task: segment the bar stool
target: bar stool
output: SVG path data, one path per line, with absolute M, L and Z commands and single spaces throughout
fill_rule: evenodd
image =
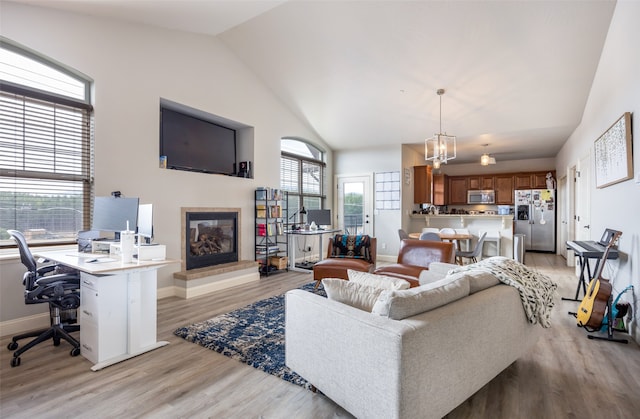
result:
M 501 240 L 500 231 L 487 231 L 486 234 L 481 255 L 483 259 L 486 256 L 493 256 L 495 255 L 487 255 L 484 251 L 484 246 L 487 242 L 491 242 L 495 243 L 496 248 L 496 252 L 495 256 L 500 256 L 501 250 Z M 480 231 L 479 233 L 481 236 L 484 231 Z

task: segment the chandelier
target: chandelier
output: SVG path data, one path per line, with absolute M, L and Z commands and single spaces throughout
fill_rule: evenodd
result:
M 438 89 L 437 93 L 440 97 L 440 128 L 439 133 L 425 140 L 425 161 L 433 160 L 433 168 L 438 169 L 442 163 L 447 163 L 448 161 L 456 158 L 456 137 L 442 133 L 442 96 L 446 91 L 443 89 Z

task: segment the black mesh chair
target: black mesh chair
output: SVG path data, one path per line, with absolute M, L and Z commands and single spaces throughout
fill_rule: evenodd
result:
M 70 353 L 72 357 L 80 354 L 80 343 L 68 333 L 78 331 L 81 327 L 75 324 L 76 311 L 80 304 L 80 277 L 78 271 L 56 273 L 62 269 L 57 265 L 49 265 L 38 268 L 37 263 L 29 248 L 23 235 L 19 231 L 7 230 L 17 243 L 21 259 L 27 270 L 23 277 L 25 304 L 32 304 L 49 303 L 51 326 L 46 329 L 14 336 L 8 346 L 8 350 L 15 350 L 11 363 L 12 368 L 20 365 L 20 355 L 36 345 L 49 339 L 53 340 L 54 346 L 58 346 L 62 338 L 70 343 L 73 347 Z M 34 339 L 19 349 L 17 340 L 34 337 Z M 60 320 L 62 315 L 67 315 L 64 323 Z

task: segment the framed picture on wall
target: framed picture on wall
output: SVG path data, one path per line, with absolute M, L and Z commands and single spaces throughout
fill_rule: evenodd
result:
M 633 177 L 632 143 L 631 132 L 631 112 L 626 112 L 608 129 L 595 141 L 595 168 L 596 184 L 597 188 L 603 188 L 628 179 Z

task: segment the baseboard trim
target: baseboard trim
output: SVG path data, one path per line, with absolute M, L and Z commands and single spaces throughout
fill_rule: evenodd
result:
M 23 333 L 32 330 L 43 329 L 49 326 L 50 321 L 49 312 L 37 314 L 9 320 L 8 321 L 0 322 L 0 337 L 11 336 Z

